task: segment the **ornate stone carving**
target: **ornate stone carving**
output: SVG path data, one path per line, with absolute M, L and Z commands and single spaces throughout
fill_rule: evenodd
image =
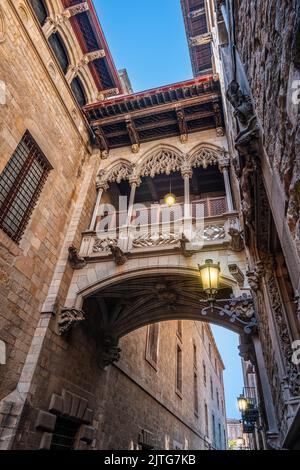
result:
M 79 310 L 75 308 L 65 308 L 61 310 L 60 317 L 58 321 L 58 327 L 60 336 L 61 335 L 63 335 L 70 331 L 73 327 L 78 326 L 84 319 L 85 321 L 85 313 L 81 310 Z
M 66 10 L 66 14 L 70 17 L 71 17 L 89 10 L 89 6 L 87 2 L 82 2 L 82 3 L 70 7 Z
M 111 242 L 109 245 L 109 248 L 115 261 L 116 265 L 120 266 L 125 264 L 127 260 L 127 258 L 122 250 L 115 243 Z
M 146 160 L 142 162 L 142 166 L 140 169 L 140 176 L 148 176 L 153 177 L 157 174 L 164 173 L 168 175 L 172 172 L 179 171 L 184 163 L 185 161 L 184 156 L 180 154 L 173 150 L 166 148 L 159 148 L 157 151 L 149 155 L 149 156 Z
M 109 238 L 102 238 L 104 239 L 97 238 L 94 243 L 93 248 L 93 252 L 96 253 L 107 253 L 111 252 L 110 247 L 112 244 L 116 245 L 117 243 L 117 239 L 115 238 L 111 238 L 107 237 Z
M 112 335 L 108 334 L 104 334 L 98 345 L 98 366 L 103 369 L 106 369 L 110 365 L 120 360 L 120 356 L 121 350 L 118 346 L 118 340 Z
M 282 352 L 285 360 L 286 370 L 287 374 L 285 380 L 289 387 L 290 391 L 293 396 L 300 396 L 300 370 L 298 366 L 292 362 L 293 350 L 291 344 L 291 339 L 289 330 L 283 307 L 278 285 L 274 275 L 271 275 L 267 282 L 267 285 L 272 309 L 277 328 L 279 338 Z
M 69 251 L 68 260 L 73 269 L 81 269 L 85 267 L 87 263 L 85 259 L 81 257 L 79 257 L 77 248 L 73 245 L 71 245 L 68 250 Z
M 230 247 L 233 251 L 239 252 L 243 250 L 244 248 L 243 232 L 241 229 L 239 221 L 237 218 L 235 218 L 229 220 L 229 225 L 228 234 L 229 234 L 231 238 Z
M 243 273 L 240 269 L 237 264 L 229 264 L 228 267 L 230 274 L 235 278 L 241 288 L 242 287 L 244 286 L 245 277 Z
M 205 169 L 210 165 L 216 165 L 218 162 L 221 155 L 216 151 L 212 149 L 203 147 L 196 151 L 191 154 L 188 158 L 188 162 L 190 163 L 191 167 L 202 167 Z
M 253 184 L 253 175 L 254 171 L 253 164 L 252 160 L 247 156 L 246 162 L 241 174 L 240 183 L 241 190 L 242 196 L 242 201 L 241 203 L 242 207 L 242 211 L 244 218 L 245 223 L 249 229 L 253 229 L 254 211 L 254 204 L 252 192 Z
M 300 237 L 300 225 L 299 221 L 300 217 L 300 172 L 295 167 L 295 171 L 289 190 L 289 198 L 287 214 L 287 218 L 289 227 L 295 239 L 299 241 Z
M 203 239 L 206 241 L 212 241 L 221 240 L 225 239 L 226 235 L 225 229 L 224 225 L 210 225 L 206 227 L 205 227 L 203 231 Z
M 239 85 L 234 79 L 230 84 L 225 95 L 235 110 L 233 115 L 237 118 L 240 127 L 240 131 L 237 136 L 235 142 L 237 150 L 243 155 L 250 154 L 254 144 L 255 148 L 260 135 L 260 126 L 256 115 L 254 109 L 251 97 L 249 95 L 245 95 L 241 90 Z
M 180 240 L 180 235 L 176 236 L 175 234 L 171 233 L 163 233 L 161 234 L 157 233 L 152 234 L 151 232 L 146 232 L 141 234 L 137 234 L 133 241 L 133 248 L 150 247 L 154 247 L 166 245 L 172 245 L 177 244 Z
M 118 163 L 106 172 L 105 170 L 101 171 L 98 176 L 99 178 L 99 182 L 106 183 L 110 183 L 115 182 L 119 183 L 123 180 L 129 179 L 129 177 L 133 174 L 134 168 L 134 166 L 128 162 L 123 161 Z
M 261 261 L 256 264 L 256 266 L 252 269 L 254 270 L 250 270 L 246 273 L 247 279 L 248 277 L 248 282 L 252 291 L 256 292 L 259 290 L 261 281 L 264 271 L 264 266 L 262 262 Z
M 172 310 L 176 308 L 176 304 L 178 297 L 178 295 L 176 291 L 170 288 L 167 284 L 162 283 L 158 283 L 154 286 L 155 294 L 155 299 L 157 299 L 164 304 L 165 304 L 167 310 Z

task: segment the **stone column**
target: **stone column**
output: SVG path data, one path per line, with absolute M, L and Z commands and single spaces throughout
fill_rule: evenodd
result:
M 136 188 L 139 186 L 140 182 L 139 178 L 133 177 L 129 180 L 131 186 L 131 190 L 127 214 L 127 218 L 126 223 L 120 231 L 119 246 L 124 253 L 130 251 L 132 244 L 132 238 L 130 229 L 134 203 L 136 191 Z
M 190 203 L 190 180 L 192 176 L 192 170 L 189 165 L 184 165 L 181 171 L 182 176 L 184 180 L 184 228 L 183 230 L 184 234 L 188 240 L 191 240 L 192 228 L 192 217 Z
M 220 161 L 219 162 L 219 170 L 222 172 L 224 180 L 225 187 L 226 197 L 228 212 L 232 212 L 234 211 L 232 195 L 230 182 L 229 175 L 229 158 L 225 157 Z
M 98 213 L 101 201 L 101 200 L 104 190 L 105 192 L 108 188 L 108 184 L 106 183 L 101 183 L 97 184 L 97 196 L 95 204 L 94 209 L 89 228 L 89 231 L 94 231 L 95 229 L 96 220 Z

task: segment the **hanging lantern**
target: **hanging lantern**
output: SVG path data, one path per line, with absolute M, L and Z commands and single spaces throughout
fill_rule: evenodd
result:
M 203 290 L 212 297 L 217 293 L 219 288 L 220 272 L 220 264 L 214 264 L 212 260 L 208 259 L 203 266 L 198 265 L 201 278 Z

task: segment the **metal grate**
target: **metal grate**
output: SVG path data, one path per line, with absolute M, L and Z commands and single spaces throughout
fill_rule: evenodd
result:
M 53 434 L 50 450 L 73 450 L 74 448 L 76 436 L 80 425 L 79 423 L 63 417 L 59 416 L 56 421 L 56 425 Z
M 5 167 L 0 177 L 0 226 L 16 243 L 20 240 L 48 174 L 52 167 L 35 142 L 27 130 L 11 158 Z

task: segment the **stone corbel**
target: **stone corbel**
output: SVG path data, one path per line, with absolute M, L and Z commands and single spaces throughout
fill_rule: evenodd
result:
M 130 116 L 127 116 L 126 119 L 126 124 L 127 130 L 131 143 L 132 152 L 134 153 L 138 153 L 140 149 L 140 145 L 139 136 L 134 124 L 134 123 Z
M 244 245 L 243 232 L 240 226 L 239 220 L 236 218 L 229 220 L 229 225 L 228 234 L 229 234 L 231 238 L 230 247 L 233 251 L 239 252 L 243 250 L 244 249 Z
M 230 264 L 228 266 L 230 274 L 235 278 L 241 288 L 242 287 L 244 286 L 245 277 L 243 273 L 240 269 L 237 264 Z
M 109 146 L 104 134 L 101 128 L 100 127 L 96 127 L 98 128 L 93 129 L 97 143 L 98 143 L 101 153 L 101 157 L 104 151 L 105 152 L 109 153 Z
M 243 358 L 243 360 L 247 362 L 250 361 L 252 365 L 256 366 L 256 359 L 254 346 L 251 340 L 248 335 L 241 335 L 240 345 L 238 347 L 239 351 L 239 355 Z
M 68 260 L 72 268 L 76 270 L 81 269 L 85 267 L 87 263 L 86 260 L 78 255 L 78 251 L 76 247 L 73 245 L 71 245 L 68 250 L 69 251 Z
M 188 140 L 188 129 L 185 117 L 184 111 L 180 109 L 179 108 L 176 112 L 177 119 L 180 135 L 180 142 L 183 144 L 187 142 Z
M 63 308 L 61 311 L 58 322 L 58 327 L 59 333 L 60 335 L 64 335 L 70 331 L 73 328 L 77 326 L 83 321 L 85 320 L 85 313 L 81 310 L 74 308 Z
M 264 266 L 263 264 L 260 260 L 253 269 L 254 270 L 249 270 L 246 274 L 251 290 L 255 292 L 255 293 L 259 290 L 261 282 L 264 272 Z
M 216 129 L 217 135 L 219 137 L 221 137 L 225 135 L 223 126 L 222 117 L 222 113 L 220 105 L 218 100 L 214 100 L 213 105 L 214 116 Z
M 186 258 L 189 258 L 193 256 L 194 252 L 195 251 L 189 250 L 187 250 L 186 246 L 189 241 L 184 234 L 183 232 L 180 241 L 180 246 L 182 255 Z
M 99 367 L 104 370 L 110 365 L 119 361 L 120 357 L 121 350 L 118 346 L 118 338 L 116 338 L 110 334 L 104 334 L 100 340 L 98 344 L 97 362 Z
M 117 266 L 120 266 L 125 264 L 127 260 L 127 258 L 125 254 L 121 248 L 114 243 L 112 241 L 109 245 L 109 248 L 111 252 L 115 262 Z

